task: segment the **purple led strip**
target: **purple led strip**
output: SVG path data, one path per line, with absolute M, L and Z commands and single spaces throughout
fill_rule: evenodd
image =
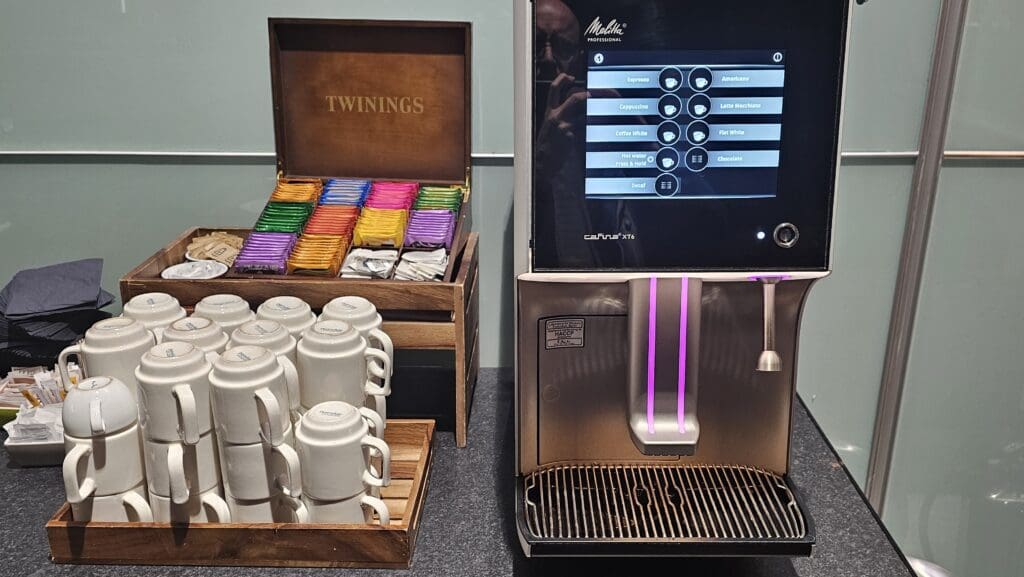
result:
M 688 279 L 684 277 L 681 281 L 680 312 L 679 321 L 679 340 L 678 373 L 677 417 L 678 429 L 680 433 L 686 433 L 685 416 L 686 367 L 687 347 L 687 326 L 688 304 Z
M 657 279 L 651 276 L 649 283 L 649 309 L 648 334 L 647 379 L 647 416 L 648 434 L 655 434 L 654 420 L 655 386 L 655 353 L 656 325 Z

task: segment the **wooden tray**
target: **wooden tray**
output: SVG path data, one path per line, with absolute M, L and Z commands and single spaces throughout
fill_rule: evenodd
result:
M 167 523 L 125 523 L 103 522 L 79 523 L 71 520 L 70 507 L 66 502 L 46 525 L 52 560 L 57 563 L 125 565 L 200 565 L 235 566 L 408 568 L 411 563 L 428 485 L 434 424 L 432 420 L 389 420 L 384 437 L 392 449 L 392 484 L 381 491 L 392 517 L 390 526 L 282 523 L 172 525 Z

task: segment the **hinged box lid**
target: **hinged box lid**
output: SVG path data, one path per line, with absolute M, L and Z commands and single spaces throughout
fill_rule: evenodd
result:
M 287 177 L 342 177 L 409 180 L 434 183 L 467 184 L 471 155 L 470 77 L 471 25 L 466 22 L 375 21 L 304 19 L 269 19 L 270 53 L 278 172 Z

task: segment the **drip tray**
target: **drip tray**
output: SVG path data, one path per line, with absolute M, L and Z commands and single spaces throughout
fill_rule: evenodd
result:
M 646 555 L 683 556 L 809 556 L 814 542 L 813 526 L 784 477 L 760 469 L 744 466 L 639 464 L 572 464 L 549 466 L 536 471 L 517 482 L 517 520 L 520 537 L 529 556 L 623 556 Z

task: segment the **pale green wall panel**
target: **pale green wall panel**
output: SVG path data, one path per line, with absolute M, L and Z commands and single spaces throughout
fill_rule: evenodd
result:
M 907 553 L 937 562 L 957 576 L 1002 577 L 1024 575 L 1024 414 L 1024 254 L 1021 233 L 1024 198 L 1020 184 L 1024 176 L 1024 166 L 958 166 L 943 169 L 929 244 L 884 512 L 885 522 Z
M 848 61 L 843 149 L 862 151 L 916 150 L 920 133 L 921 109 L 926 92 L 940 0 L 871 0 L 866 5 L 854 5 Z
M 970 0 L 968 7 L 968 20 L 960 55 L 947 144 L 949 149 L 963 150 L 1024 149 L 1024 76 L 1020 60 L 1022 47 L 1021 30 L 1024 25 L 1024 3 L 1020 0 Z
M 118 294 L 118 278 L 190 226 L 251 226 L 274 186 L 275 171 L 272 165 L 112 164 L 0 164 L 0 246 L 4 247 L 0 261 L 0 284 L 20 269 L 87 257 L 105 258 L 103 285 L 108 291 Z
M 270 152 L 274 148 L 268 49 L 267 17 L 462 20 L 473 21 L 473 144 L 476 152 L 512 152 L 511 0 L 360 1 L 350 0 L 174 0 L 115 0 L 37 1 L 0 0 L 0 149 L 217 150 Z
M 803 318 L 798 367 L 798 390 L 857 480 L 862 483 L 865 478 L 874 422 L 904 221 L 913 167 L 906 165 L 847 165 L 842 167 L 834 235 L 833 274 L 812 286 Z

